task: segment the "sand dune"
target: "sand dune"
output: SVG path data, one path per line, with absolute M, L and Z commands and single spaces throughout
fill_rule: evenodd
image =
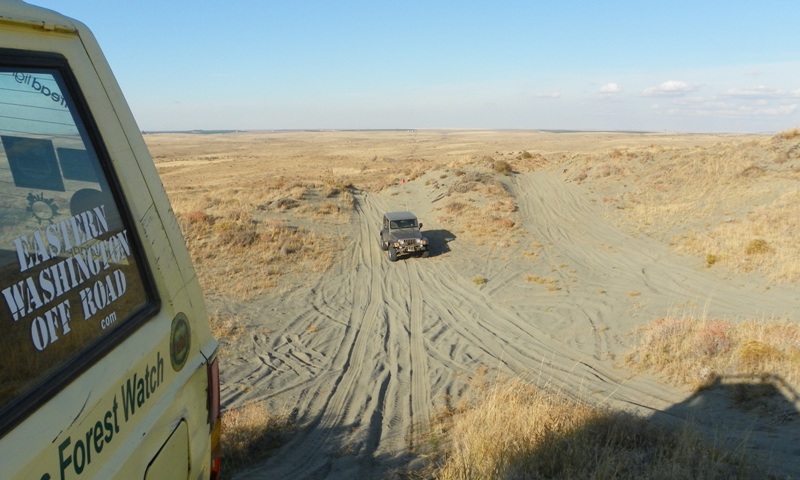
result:
M 478 243 L 440 221 L 442 190 L 429 187 L 434 179 L 446 183 L 431 173 L 375 191 L 355 189 L 355 213 L 349 223 L 333 227 L 344 243 L 336 261 L 326 273 L 298 277 L 267 294 L 236 306 L 253 318 L 237 341 L 227 344 L 223 367 L 223 401 L 227 409 L 258 401 L 267 403 L 273 411 L 292 409 L 301 429 L 268 460 L 236 478 L 280 478 L 379 479 L 413 459 L 409 454 L 439 407 L 458 404 L 475 378 L 485 375 L 506 375 L 556 386 L 581 397 L 646 414 L 681 415 L 690 392 L 626 370 L 615 361 L 635 344 L 634 328 L 669 314 L 732 318 L 800 318 L 800 291 L 792 284 L 764 286 L 756 277 L 726 275 L 703 267 L 696 259 L 678 254 L 662 241 L 624 229 L 609 219 L 607 209 L 561 165 L 552 164 L 510 174 L 507 187 L 516 204 L 517 229 L 505 236 Z M 383 211 L 414 210 L 434 244 L 431 258 L 406 258 L 392 264 L 378 246 L 379 222 Z M 760 438 L 758 427 L 753 434 L 762 450 L 777 458 L 796 459 L 800 428 L 790 424 L 787 428 L 772 428 Z M 710 407 L 708 419 L 725 421 L 725 410 Z M 450 152 L 474 151 L 470 146 L 449 145 Z M 472 281 L 479 275 L 486 283 Z

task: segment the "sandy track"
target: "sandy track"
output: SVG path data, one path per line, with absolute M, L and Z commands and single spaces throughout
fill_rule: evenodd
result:
M 283 330 L 272 334 L 283 340 L 272 346 L 271 370 L 267 376 L 257 366 L 250 376 L 265 380 L 266 384 L 250 391 L 247 399 L 285 397 L 294 398 L 301 422 L 309 426 L 283 449 L 292 455 L 278 455 L 265 467 L 273 478 L 312 478 L 369 467 L 371 460 L 395 455 L 407 447 L 407 438 L 413 438 L 414 426 L 427 424 L 431 406 L 426 352 L 423 343 L 423 293 L 411 278 L 420 275 L 411 263 L 390 264 L 378 247 L 377 210 L 367 202 L 359 208 L 360 229 L 338 274 L 324 278 L 310 291 L 308 309 L 286 324 Z M 317 332 L 300 337 L 294 332 L 308 330 L 310 322 L 325 325 Z M 242 359 L 236 371 L 245 372 L 254 362 Z M 318 360 L 296 366 L 298 357 Z M 319 345 L 304 339 L 323 340 Z M 362 460 L 352 466 L 354 456 Z M 341 473 L 346 477 L 353 473 Z
M 397 198 L 384 193 L 358 196 L 357 220 L 341 263 L 305 288 L 265 301 L 261 306 L 269 333 L 253 333 L 247 353 L 227 360 L 222 399 L 228 407 L 256 400 L 266 401 L 272 409 L 292 408 L 302 429 L 269 460 L 239 478 L 380 478 L 409 459 L 404 457 L 437 408 L 461 398 L 482 365 L 495 372 L 550 384 L 599 400 L 661 412 L 685 399 L 687 393 L 665 387 L 649 378 L 631 377 L 611 365 L 614 355 L 624 352 L 633 341 L 626 335 L 636 327 L 671 312 L 743 317 L 799 314 L 797 293 L 776 288 L 767 292 L 721 280 L 648 239 L 635 238 L 612 226 L 584 192 L 553 173 L 543 171 L 515 175 L 514 188 L 526 234 L 544 246 L 542 258 L 525 263 L 514 247 L 488 256 L 457 240 L 441 255 L 390 262 L 377 244 L 380 214 L 401 207 Z M 559 289 L 549 290 L 520 279 L 525 272 L 556 279 Z M 482 271 L 491 281 L 481 288 L 470 281 L 467 271 Z M 429 209 L 421 214 L 434 217 Z
M 741 280 L 739 285 L 721 278 L 702 268 L 695 260 L 675 256 L 666 246 L 646 238 L 636 238 L 614 227 L 604 219 L 603 211 L 591 202 L 580 189 L 547 172 L 517 176 L 517 195 L 526 227 L 553 247 L 551 256 L 559 258 L 550 263 L 566 264 L 558 272 L 560 276 L 577 278 L 576 285 L 569 289 L 570 303 L 578 305 L 597 328 L 603 322 L 607 328 L 630 329 L 640 324 L 638 317 L 646 316 L 646 321 L 666 313 L 687 313 L 738 318 L 758 316 L 796 316 L 800 309 L 797 289 L 760 288 Z M 626 315 L 613 311 L 615 306 L 629 304 L 633 297 L 643 314 Z M 582 307 L 594 304 L 594 311 Z M 575 315 L 560 315 L 560 318 L 571 318 Z

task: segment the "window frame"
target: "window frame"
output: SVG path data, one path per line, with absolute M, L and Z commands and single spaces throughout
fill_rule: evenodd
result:
M 107 355 L 161 310 L 162 304 L 147 254 L 140 237 L 138 223 L 134 219 L 120 182 L 112 165 L 111 158 L 88 102 L 65 56 L 54 52 L 0 48 L 0 65 L 4 68 L 37 69 L 49 71 L 60 76 L 67 93 L 66 101 L 73 118 L 77 117 L 76 126 L 81 137 L 93 148 L 124 226 L 128 231 L 132 256 L 138 268 L 144 295 L 144 305 L 125 319 L 119 326 L 106 335 L 101 336 L 89 343 L 76 355 L 65 362 L 49 374 L 39 378 L 36 384 L 0 409 L 0 437 L 32 414 L 41 406 L 67 387 L 79 376 Z

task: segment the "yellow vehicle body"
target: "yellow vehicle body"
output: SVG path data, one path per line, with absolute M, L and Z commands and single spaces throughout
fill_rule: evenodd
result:
M 93 35 L 82 22 L 15 0 L 0 0 L 0 251 L 0 353 L 3 363 L 0 375 L 0 477 L 6 479 L 204 479 L 218 476 L 220 458 L 219 382 L 216 358 L 218 343 L 211 334 L 200 287 L 177 222 L 137 124 Z

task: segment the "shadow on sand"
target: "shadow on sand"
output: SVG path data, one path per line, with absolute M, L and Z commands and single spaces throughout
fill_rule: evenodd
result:
M 700 431 L 715 439 L 720 440 L 734 449 L 744 449 L 753 456 L 761 459 L 767 471 L 778 478 L 800 478 L 800 394 L 780 376 L 775 374 L 764 374 L 759 376 L 749 375 L 734 375 L 716 376 L 703 388 L 694 393 L 681 402 L 665 410 L 653 414 L 650 418 L 656 423 L 674 425 L 687 421 Z
M 223 470 L 222 480 L 256 480 L 276 478 L 287 479 L 326 479 L 395 480 L 418 478 L 409 466 L 416 464 L 424 464 L 412 453 L 399 453 L 395 455 L 376 452 L 381 434 L 381 426 L 370 421 L 368 425 L 350 424 L 327 428 L 320 427 L 318 419 L 308 425 L 264 441 L 272 440 L 279 445 L 267 453 L 262 460 L 248 461 L 243 464 L 230 465 L 227 471 Z M 364 439 L 352 440 L 353 432 L 366 427 L 368 431 Z M 318 445 L 317 449 L 309 450 L 308 444 Z M 308 452 L 297 456 L 296 452 Z
M 447 230 L 440 229 L 438 230 L 426 230 L 422 232 L 422 235 L 428 239 L 430 243 L 429 248 L 430 252 L 430 256 L 438 256 L 450 252 L 449 243 L 457 238 L 453 233 Z
M 716 466 L 688 465 L 673 474 L 658 475 L 654 478 L 695 478 L 710 475 L 714 478 L 762 478 L 771 479 L 800 478 L 800 417 L 798 393 L 778 375 L 717 377 L 706 387 L 669 408 L 637 421 L 626 415 L 594 418 L 580 430 L 561 434 L 553 432 L 545 444 L 527 454 L 531 459 L 538 457 L 542 478 L 563 478 L 559 456 L 570 450 L 566 446 L 577 436 L 590 436 L 601 449 L 611 443 L 618 445 L 646 464 L 658 447 L 652 444 L 652 433 L 643 423 L 650 423 L 665 429 L 679 431 L 684 424 L 707 439 L 707 445 L 727 446 L 731 454 L 720 453 L 716 448 L 698 448 L 696 455 L 701 457 L 713 451 L 724 460 Z M 377 452 L 381 434 L 381 419 L 377 418 L 365 425 L 348 425 L 320 429 L 318 420 L 299 430 L 265 460 L 257 465 L 233 475 L 234 479 L 279 478 L 291 478 L 295 475 L 305 478 L 358 478 L 362 480 L 398 480 L 426 478 L 421 472 L 431 460 L 412 446 L 409 452 L 393 455 Z M 308 443 L 324 445 L 325 450 L 301 456 L 303 463 L 296 464 L 297 458 L 287 453 L 307 449 Z M 353 431 L 367 427 L 367 437 L 353 441 Z M 745 451 L 746 468 L 737 464 L 736 457 Z M 636 475 L 653 473 L 645 464 L 642 468 Z M 639 478 L 621 473 L 618 478 Z M 696 448 L 692 443 L 683 448 Z

